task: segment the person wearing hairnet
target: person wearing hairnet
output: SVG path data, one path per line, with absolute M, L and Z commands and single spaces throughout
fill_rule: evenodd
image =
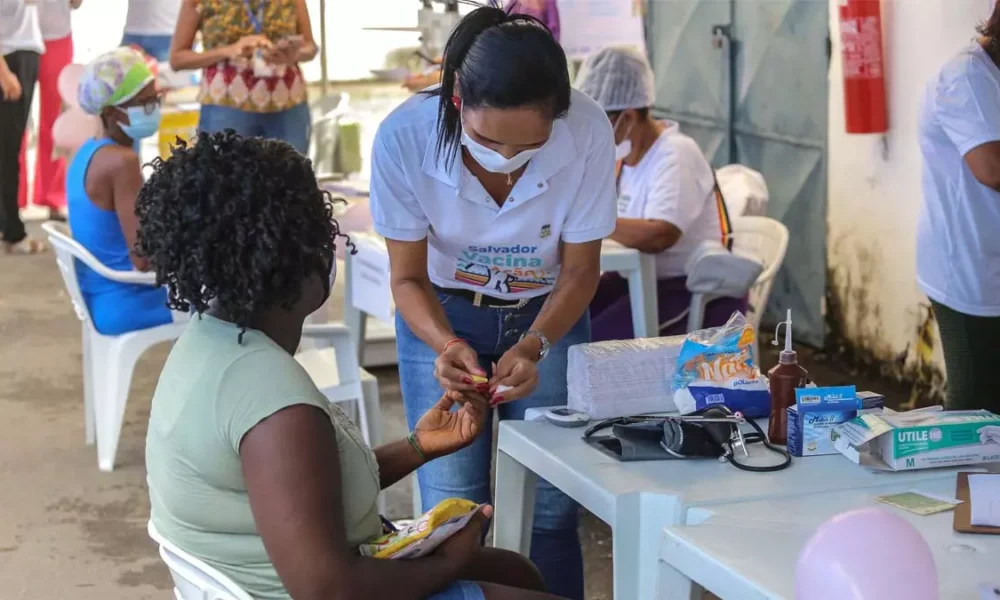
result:
M 149 260 L 135 252 L 138 230 L 135 202 L 143 183 L 140 158 L 134 148 L 139 140 L 155 135 L 160 125 L 160 99 L 155 86 L 155 78 L 141 51 L 128 47 L 121 47 L 99 56 L 86 66 L 78 84 L 77 98 L 80 108 L 100 121 L 101 135 L 87 140 L 80 146 L 67 168 L 66 183 L 69 225 L 75 239 L 106 267 L 116 271 L 149 270 Z M 172 322 L 174 316 L 167 307 L 167 289 L 113 281 L 82 264 L 77 266 L 76 276 L 93 325 L 102 335 L 119 335 Z
M 611 239 L 646 253 L 656 254 L 659 335 L 684 334 L 686 324 L 684 315 L 692 297 L 686 287 L 685 264 L 693 251 L 706 241 L 722 243 L 723 226 L 726 221 L 724 203 L 715 183 L 714 171 L 694 140 L 681 132 L 677 122 L 655 120 L 650 113 L 655 95 L 654 76 L 645 55 L 629 47 L 607 47 L 586 58 L 577 79 L 576 87 L 603 107 L 612 123 L 616 146 L 618 219 Z M 602 275 L 598 289 L 590 306 L 593 341 L 634 338 L 627 281 L 614 272 Z M 704 323 L 706 327 L 722 325 L 735 310 L 745 310 L 745 299 L 721 298 L 707 305 Z

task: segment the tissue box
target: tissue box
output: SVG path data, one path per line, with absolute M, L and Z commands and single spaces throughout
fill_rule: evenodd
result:
M 599 342 L 575 345 L 569 349 L 567 375 L 569 408 L 587 413 L 594 420 L 654 412 L 676 412 L 671 385 L 677 361 L 685 336 L 666 337 Z
M 984 463 L 1000 461 L 1000 442 L 995 434 L 1000 432 L 1000 416 L 985 410 L 963 411 L 946 411 L 934 407 L 900 413 L 887 409 L 880 414 L 863 414 L 834 428 L 834 443 L 837 450 L 855 463 L 878 470 L 898 471 Z
M 797 457 L 836 454 L 831 437 L 833 427 L 856 417 L 862 404 L 853 385 L 840 387 L 821 387 L 796 389 L 796 404 L 787 408 L 787 448 L 790 454 Z

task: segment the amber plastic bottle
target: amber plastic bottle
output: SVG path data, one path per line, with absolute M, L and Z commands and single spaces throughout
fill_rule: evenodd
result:
M 795 389 L 806 386 L 808 379 L 808 372 L 797 361 L 797 354 L 792 348 L 792 327 L 791 310 L 788 310 L 785 324 L 785 349 L 779 353 L 779 364 L 768 372 L 769 385 L 771 398 L 771 410 L 768 429 L 768 437 L 770 442 L 776 444 L 785 444 L 787 440 L 787 408 L 795 404 Z M 774 344 L 777 344 L 777 330 Z

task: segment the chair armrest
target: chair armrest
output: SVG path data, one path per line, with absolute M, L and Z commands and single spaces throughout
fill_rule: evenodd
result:
M 310 324 L 304 325 L 302 333 L 303 337 L 316 338 L 329 338 L 346 337 L 348 340 L 351 339 L 351 333 L 347 326 L 341 323 L 324 323 L 322 324 Z
M 101 273 L 106 278 L 118 282 L 142 285 L 153 287 L 157 287 L 156 278 L 156 274 L 152 272 L 144 272 L 135 270 L 131 271 L 117 271 L 108 269 L 109 273 Z
M 103 278 L 116 282 L 141 285 L 152 287 L 156 287 L 156 274 L 152 272 L 144 272 L 136 270 L 126 271 L 120 271 L 109 268 L 91 255 L 83 256 L 76 255 L 74 258 L 85 264 Z

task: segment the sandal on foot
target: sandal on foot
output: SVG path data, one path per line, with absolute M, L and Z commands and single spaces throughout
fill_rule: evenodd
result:
M 47 250 L 46 245 L 41 241 L 31 238 L 25 238 L 19 242 L 13 243 L 4 243 L 4 250 L 7 255 L 31 255 L 43 253 Z

